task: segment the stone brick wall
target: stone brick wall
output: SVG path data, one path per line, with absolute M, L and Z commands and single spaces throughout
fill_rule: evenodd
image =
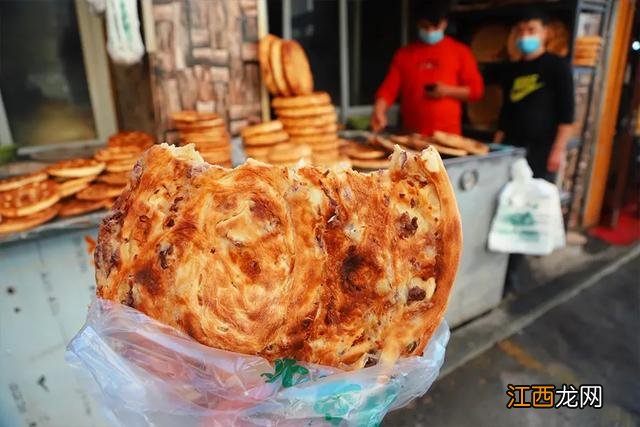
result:
M 253 117 L 260 119 L 260 77 L 257 56 L 258 22 L 257 0 L 153 0 L 153 16 L 156 35 L 156 51 L 150 55 L 151 78 L 157 134 L 161 139 L 166 130 L 170 129 L 170 112 L 194 108 L 200 111 L 214 111 L 225 117 L 230 133 L 235 134 Z

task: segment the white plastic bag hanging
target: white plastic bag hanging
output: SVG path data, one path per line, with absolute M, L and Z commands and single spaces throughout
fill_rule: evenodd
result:
M 498 252 L 544 255 L 550 254 L 554 250 L 565 246 L 565 235 L 559 193 L 556 186 L 542 179 L 534 179 L 532 171 L 525 159 L 518 159 L 511 167 L 512 180 L 508 183 L 500 194 L 497 212 L 494 218 L 489 236 L 488 246 L 490 250 Z
M 449 330 L 444 321 L 438 328 L 421 357 L 402 358 L 390 367 L 377 366 L 346 372 L 330 367 L 299 363 L 292 359 L 279 359 L 272 365 L 263 358 L 230 352 L 204 346 L 181 332 L 152 319 L 135 309 L 100 298 L 92 303 L 85 325 L 67 347 L 66 361 L 80 374 L 81 381 L 103 405 L 107 416 L 113 425 L 130 427 L 141 426 L 193 427 L 198 426 L 378 426 L 387 412 L 401 407 L 425 393 L 436 379 L 444 359 Z
M 141 35 L 136 0 L 106 0 L 107 46 L 107 50 L 110 56 L 115 63 L 126 65 L 130 65 L 140 61 L 144 53 L 144 47 Z

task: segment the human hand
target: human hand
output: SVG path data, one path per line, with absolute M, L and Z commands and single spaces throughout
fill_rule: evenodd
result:
M 386 114 L 386 106 L 384 102 L 379 100 L 375 104 L 372 112 L 371 119 L 371 127 L 374 132 L 378 132 L 382 130 L 387 126 L 388 122 Z
M 563 161 L 565 156 L 565 152 L 564 148 L 559 148 L 553 147 L 548 157 L 547 162 L 547 171 L 553 173 L 558 171 Z
M 431 87 L 427 91 L 427 95 L 432 98 L 437 98 L 450 97 L 452 93 L 452 86 L 439 82 L 429 86 Z

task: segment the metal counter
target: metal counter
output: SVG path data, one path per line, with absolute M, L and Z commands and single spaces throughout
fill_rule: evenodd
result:
M 98 222 L 105 213 L 96 213 L 80 217 L 55 221 L 28 232 L 0 237 L 0 426 L 51 426 L 78 427 L 107 425 L 99 408 L 77 383 L 73 374 L 64 361 L 65 345 L 84 323 L 87 307 L 95 290 L 93 267 L 84 239 L 86 235 L 96 238 Z M 445 164 L 455 190 L 462 218 L 464 241 L 461 264 L 447 314 L 450 325 L 455 326 L 494 307 L 501 299 L 508 255 L 487 252 L 487 238 L 499 191 L 509 179 L 509 167 L 515 159 L 524 155 L 523 150 L 505 149 L 482 157 L 472 156 L 445 160 Z
M 517 159 L 525 156 L 525 150 L 498 146 L 486 156 L 470 156 L 447 159 L 444 162 L 455 192 L 461 216 L 463 232 L 463 249 L 459 268 L 446 316 L 449 326 L 454 327 L 479 315 L 497 306 L 502 297 L 508 258 L 507 254 L 491 252 L 486 248 L 491 222 L 495 212 L 499 193 L 510 177 L 510 166 Z

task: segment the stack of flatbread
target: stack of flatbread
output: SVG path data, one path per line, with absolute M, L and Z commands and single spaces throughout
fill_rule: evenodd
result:
M 113 199 L 119 195 L 124 188 L 124 184 L 113 186 L 96 182 L 98 176 L 105 171 L 108 163 L 113 164 L 113 160 L 107 161 L 104 154 L 93 159 L 71 159 L 58 162 L 47 168 L 47 172 L 58 182 L 61 204 L 59 216 L 65 217 L 78 215 L 109 207 Z M 114 172 L 106 172 L 106 176 Z
M 231 167 L 231 150 L 230 137 L 225 125 L 224 119 L 219 115 L 215 113 L 208 113 L 189 110 L 173 113 L 171 117 L 174 123 L 175 128 L 179 131 L 181 144 L 184 145 L 193 143 L 204 159 L 209 163 L 227 167 Z
M 378 144 L 364 143 L 342 139 L 340 141 L 340 151 L 342 155 L 348 158 L 353 168 L 363 170 L 371 170 L 388 168 L 390 162 L 389 157 L 391 150 Z
M 97 149 L 94 158 L 77 158 L 60 161 L 34 173 L 12 177 L 0 180 L 0 234 L 17 232 L 27 230 L 42 224 L 57 216 L 64 217 L 73 216 L 111 207 L 115 198 L 121 194 L 128 181 L 130 173 L 143 151 L 155 144 L 153 136 L 143 132 L 133 131 L 114 134 L 109 139 L 105 148 Z
M 241 132 L 243 140 L 245 152 L 248 157 L 268 163 L 280 165 L 292 165 L 297 164 L 300 160 L 304 160 L 309 163 L 311 159 L 311 149 L 307 145 L 297 144 L 291 144 L 288 133 L 284 130 L 282 122 L 278 120 L 274 120 L 245 127 Z
M 313 75 L 305 51 L 299 43 L 293 40 L 284 40 L 268 33 L 259 41 L 259 57 L 261 73 L 267 90 L 274 96 L 290 96 L 311 94 L 314 88 Z
M 12 177 L 0 180 L 0 234 L 4 234 L 22 231 L 35 227 L 55 217 L 60 209 L 60 187 L 58 183 L 50 179 L 46 171 L 42 170 L 26 175 Z
M 575 42 L 574 55 L 573 61 L 574 65 L 592 67 L 594 67 L 598 62 L 603 45 L 603 39 L 599 36 L 583 36 L 577 38 Z
M 441 131 L 435 131 L 433 135 L 433 142 L 429 142 L 429 145 L 446 154 L 447 150 L 452 155 L 464 155 L 468 154 L 481 155 L 486 155 L 489 151 L 489 146 L 473 139 L 454 134 L 448 133 Z M 454 154 L 453 150 L 457 150 Z
M 290 136 L 290 141 L 294 144 L 311 146 L 313 163 L 320 165 L 332 165 L 341 160 L 339 149 L 337 115 L 328 92 L 317 92 L 307 95 L 302 95 L 291 97 L 277 97 L 273 99 L 272 105 L 279 119 L 283 124 L 285 130 Z

